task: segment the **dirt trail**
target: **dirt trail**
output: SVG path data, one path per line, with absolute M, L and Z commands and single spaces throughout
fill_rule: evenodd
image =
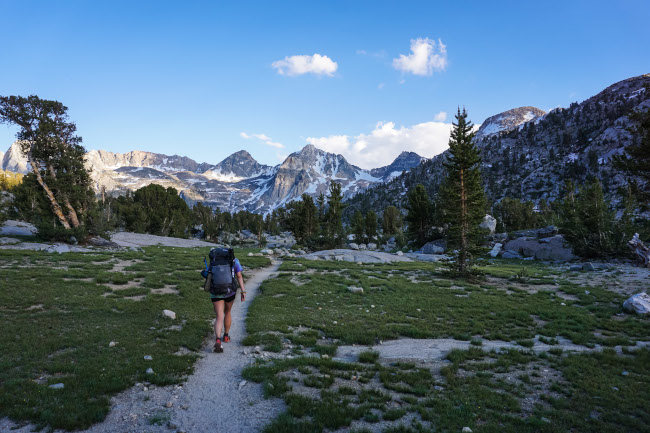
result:
M 181 385 L 162 387 L 146 387 L 141 383 L 111 399 L 111 410 L 104 421 L 89 428 L 85 433 L 146 432 L 228 433 L 261 431 L 264 426 L 284 410 L 284 402 L 279 399 L 264 399 L 261 385 L 248 382 L 242 385 L 241 371 L 250 361 L 250 356 L 243 353 L 245 347 L 240 344 L 245 334 L 245 319 L 250 302 L 254 299 L 262 282 L 270 277 L 280 267 L 280 262 L 273 262 L 271 266 L 254 272 L 246 283 L 247 299 L 242 304 L 238 293 L 232 311 L 233 319 L 230 331 L 232 341 L 224 345 L 224 353 L 213 354 L 214 336 L 210 336 L 195 367 L 195 372 Z M 28 425 L 17 428 L 15 424 L 5 418 L 0 420 L 0 431 L 11 430 L 17 433 L 31 432 L 34 426 Z
M 212 354 L 213 339 L 203 351 L 211 353 L 199 361 L 196 367 L 196 372 L 187 381 L 175 404 L 172 422 L 187 432 L 258 432 L 284 408 L 284 403 L 278 399 L 264 400 L 261 385 L 250 383 L 243 384 L 240 372 L 248 363 L 250 358 L 243 353 L 244 348 L 240 343 L 245 334 L 245 319 L 250 303 L 257 293 L 259 286 L 279 268 L 281 262 L 274 262 L 272 266 L 256 272 L 246 283 L 247 302 L 241 303 L 238 295 L 233 308 L 233 322 L 230 332 L 232 341 L 224 345 L 224 354 Z M 185 410 L 180 408 L 183 404 L 189 407 Z
M 231 342 L 224 345 L 224 354 L 213 354 L 214 335 L 210 337 L 203 349 L 202 358 L 197 361 L 194 372 L 183 385 L 149 389 L 145 392 L 143 386 L 137 386 L 115 398 L 111 411 L 105 421 L 90 428 L 87 433 L 104 433 L 116 431 L 143 432 L 170 431 L 181 431 L 194 433 L 249 432 L 259 431 L 285 407 L 280 399 L 264 399 L 261 385 L 249 382 L 242 386 L 241 370 L 249 363 L 250 357 L 244 354 L 241 341 L 245 335 L 245 319 L 250 302 L 254 299 L 262 282 L 270 277 L 280 267 L 280 262 L 273 262 L 272 266 L 257 271 L 246 281 L 247 300 L 242 304 L 238 293 L 232 311 Z M 159 417 L 169 421 L 160 426 L 150 424 L 151 420 L 155 420 Z M 172 402 L 171 409 L 165 406 Z

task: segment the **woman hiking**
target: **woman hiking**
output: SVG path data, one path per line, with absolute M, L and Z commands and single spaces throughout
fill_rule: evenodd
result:
M 216 316 L 214 327 L 216 339 L 213 351 L 219 353 L 223 352 L 222 340 L 225 343 L 230 342 L 229 332 L 232 320 L 231 313 L 237 291 L 238 285 L 241 289 L 241 302 L 245 301 L 246 293 L 242 273 L 243 269 L 238 259 L 234 258 L 234 254 L 232 250 L 212 250 L 210 255 L 212 276 L 211 274 L 207 281 L 220 279 L 223 282 L 223 271 L 227 272 L 231 283 L 227 285 L 226 289 L 218 290 L 210 290 L 210 296 Z M 228 253 L 228 258 L 225 262 L 228 266 L 216 256 L 221 254 Z M 217 254 L 213 256 L 213 251 L 217 251 Z M 222 330 L 225 331 L 222 338 Z M 217 273 L 222 274 L 217 277 Z

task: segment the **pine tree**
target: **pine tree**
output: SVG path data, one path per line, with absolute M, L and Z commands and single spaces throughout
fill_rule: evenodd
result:
M 85 149 L 80 145 L 82 138 L 76 135 L 76 125 L 69 121 L 66 107 L 60 102 L 41 99 L 33 95 L 28 97 L 12 96 L 0 98 L 0 122 L 20 127 L 17 135 L 23 154 L 27 157 L 31 172 L 28 176 L 33 176 L 35 183 L 28 179 L 28 183 L 34 183 L 43 194 L 48 203 L 52 217 L 64 230 L 89 228 L 96 217 L 96 202 L 89 174 L 84 166 Z M 44 218 L 41 235 L 47 230 L 52 230 L 52 225 Z M 53 235 L 57 235 L 56 229 Z
M 371 210 L 366 213 L 365 222 L 365 230 L 368 243 L 372 243 L 377 235 L 377 214 Z
M 326 202 L 325 195 L 321 192 L 318 197 L 317 199 L 318 213 L 318 217 L 321 222 L 325 221 L 326 207 Z
M 601 257 L 606 256 L 614 252 L 616 247 L 615 229 L 616 225 L 614 215 L 605 199 L 601 184 L 598 179 L 592 178 L 584 187 L 580 188 L 578 193 L 576 194 L 572 183 L 568 182 L 565 187 L 564 197 L 560 205 L 560 229 L 576 254 L 586 257 Z
M 140 230 L 133 230 L 164 236 L 185 237 L 191 222 L 191 212 L 187 204 L 179 195 L 177 190 L 171 187 L 165 188 L 156 184 L 150 184 L 135 191 L 133 195 L 133 203 L 136 209 L 135 214 L 136 218 L 143 218 L 139 221 L 132 222 Z
M 358 243 L 362 243 L 364 238 L 365 228 L 365 221 L 362 213 L 358 209 L 354 214 L 351 223 L 351 230 L 355 237 L 355 241 Z
M 450 137 L 448 154 L 446 159 L 443 163 L 447 175 L 440 187 L 440 212 L 448 228 L 448 243 L 453 248 L 458 248 L 458 253 L 456 259 L 456 269 L 463 276 L 470 272 L 472 259 L 478 251 L 484 238 L 484 232 L 479 226 L 485 214 L 486 202 L 485 192 L 481 177 L 480 169 L 481 159 L 480 154 L 473 140 L 474 136 L 473 125 L 467 118 L 467 112 L 458 110 Z
M 521 200 L 508 197 L 504 197 L 500 202 L 494 205 L 493 210 L 493 214 L 496 218 L 498 222 L 497 231 L 502 232 L 510 232 L 516 230 L 531 228 L 535 228 L 538 226 L 537 215 L 534 211 L 534 205 L 532 201 L 522 202 Z
M 382 227 L 384 235 L 388 236 L 392 236 L 396 235 L 401 228 L 402 224 L 401 219 L 401 215 L 398 209 L 394 206 L 388 206 L 383 213 L 382 223 Z
M 636 221 L 636 212 L 639 206 L 635 196 L 632 192 L 631 187 L 626 188 L 624 199 L 621 204 L 623 209 L 620 219 L 616 222 L 615 233 L 615 239 L 616 249 L 620 252 L 629 252 L 627 242 L 633 237 L 635 233 L 642 231 Z
M 319 229 L 317 213 L 318 211 L 312 197 L 307 194 L 303 194 L 302 199 L 300 217 L 302 222 L 301 225 L 301 232 L 300 234 L 304 243 L 308 241 L 317 234 Z
M 343 198 L 341 184 L 331 180 L 329 187 L 328 207 L 325 219 L 326 219 L 327 231 L 327 243 L 331 248 L 335 248 L 341 246 L 344 239 L 344 234 L 342 222 L 342 213 L 344 206 L 342 202 Z
M 408 224 L 408 234 L 409 238 L 415 241 L 416 245 L 421 246 L 427 242 L 430 231 L 432 227 L 433 215 L 433 208 L 425 188 L 422 184 L 418 184 L 415 188 L 410 191 L 408 195 L 408 202 L 405 206 L 408 212 L 405 219 Z

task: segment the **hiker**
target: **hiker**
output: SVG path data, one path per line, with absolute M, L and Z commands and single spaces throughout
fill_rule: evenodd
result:
M 232 320 L 231 311 L 237 291 L 237 286 L 241 287 L 241 301 L 244 302 L 246 293 L 242 273 L 242 267 L 238 259 L 234 257 L 234 253 L 232 249 L 212 249 L 210 252 L 210 266 L 208 267 L 206 261 L 206 270 L 202 273 L 206 279 L 205 289 L 210 292 L 210 296 L 216 316 L 216 320 L 214 326 L 216 340 L 213 351 L 219 353 L 223 352 L 222 340 L 225 344 L 230 342 L 229 332 Z M 224 331 L 223 340 L 221 336 L 222 328 Z

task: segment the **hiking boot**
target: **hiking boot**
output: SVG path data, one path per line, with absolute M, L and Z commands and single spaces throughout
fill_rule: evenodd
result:
M 230 342 L 230 338 L 228 334 L 226 334 L 228 333 L 224 334 L 223 342 L 225 343 L 229 343 Z
M 223 352 L 223 348 L 221 343 L 221 339 L 219 339 L 217 338 L 215 343 L 213 351 L 216 353 L 221 353 Z

